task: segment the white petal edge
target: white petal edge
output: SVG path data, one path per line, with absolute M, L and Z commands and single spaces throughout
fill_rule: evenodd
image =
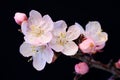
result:
M 80 34 L 85 34 L 85 30 L 83 28 L 80 24 L 76 22 L 75 25 L 78 26 L 79 26 L 80 30 Z
M 68 28 L 67 35 L 66 36 L 68 41 L 71 41 L 77 39 L 80 35 L 81 34 L 82 34 L 84 30 L 83 30 L 82 26 L 81 26 L 77 23 L 74 24 L 76 25 L 73 25 Z
M 64 22 L 66 21 L 60 20 L 56 22 L 54 22 L 54 26 L 53 35 L 55 36 L 59 36 L 61 34 L 59 33 L 63 33 L 66 32 L 67 24 Z
M 102 32 L 99 34 L 95 37 L 94 36 L 94 40 L 96 44 L 96 45 L 100 45 L 105 43 L 108 39 L 108 34 L 106 32 Z
M 26 35 L 29 28 L 28 29 L 28 25 L 27 21 L 23 21 L 21 25 L 21 29 L 23 34 Z
M 95 49 L 95 50 L 99 50 L 104 48 L 105 47 L 105 43 L 104 43 L 100 45 L 98 45 Z
M 40 26 L 42 18 L 41 14 L 37 11 L 35 10 L 31 10 L 29 14 L 30 18 L 29 16 L 28 21 L 29 26 L 33 25 L 38 26 Z
M 35 54 L 32 48 L 33 46 L 27 43 L 23 42 L 23 43 L 20 47 L 20 53 L 25 57 L 33 56 Z
M 40 71 L 43 70 L 46 64 L 46 62 L 42 57 L 42 53 L 37 53 L 37 54 L 33 56 L 33 66 L 36 70 Z
M 43 28 L 46 32 L 51 31 L 52 31 L 54 27 L 54 23 L 49 15 L 44 15 L 43 18 L 43 25 L 41 25 L 42 27 L 40 28 Z
M 102 31 L 101 28 L 101 26 L 99 22 L 97 21 L 92 21 L 88 22 L 88 23 L 85 28 L 87 34 L 89 35 L 93 35 Z
M 47 61 L 47 63 L 51 63 L 53 58 L 54 54 L 51 48 L 47 45 L 46 45 L 45 49 L 43 51 L 43 59 Z
M 62 52 L 64 55 L 71 56 L 76 54 L 78 50 L 78 46 L 74 43 L 76 42 L 71 41 L 67 43 L 64 47 L 63 51 Z

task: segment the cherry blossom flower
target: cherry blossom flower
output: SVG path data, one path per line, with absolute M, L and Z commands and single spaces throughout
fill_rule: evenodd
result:
M 54 54 L 51 48 L 47 45 L 37 46 L 37 47 L 25 42 L 23 42 L 23 43 L 20 47 L 20 52 L 24 57 L 28 57 L 32 56 L 33 62 L 33 66 L 36 70 L 40 71 L 43 70 L 46 64 L 46 62 L 49 63 L 51 63 L 53 58 Z
M 79 37 L 80 33 L 80 24 L 79 26 L 76 22 L 75 25 L 73 25 L 69 27 L 67 32 L 66 33 L 67 24 L 62 20 L 59 21 L 55 22 L 54 25 L 54 29 L 52 33 L 53 33 L 53 37 L 50 43 L 49 42 L 50 47 L 56 51 L 57 52 L 61 52 L 66 55 L 72 55 L 76 54 L 77 50 L 78 52 L 78 47 L 75 43 L 75 42 L 72 41 L 76 39 Z
M 120 59 L 115 63 L 115 67 L 119 69 L 120 69 Z
M 95 21 L 92 21 L 88 23 L 85 28 L 86 28 L 85 31 L 82 29 L 81 28 L 82 33 L 85 37 L 85 40 L 81 41 L 83 42 L 79 44 L 79 46 L 83 53 L 89 53 L 89 54 L 93 53 L 91 54 L 95 53 L 103 48 L 104 48 L 105 44 L 108 39 L 108 34 L 106 32 L 102 32 L 101 26 L 99 22 Z
M 89 70 L 89 69 L 88 65 L 84 62 L 81 62 L 75 65 L 75 72 L 82 75 L 86 74 Z
M 45 15 L 42 17 L 40 13 L 34 10 L 31 10 L 29 16 L 30 14 L 30 16 L 27 21 L 22 22 L 21 28 L 23 33 L 25 36 L 24 38 L 26 42 L 31 44 L 37 46 L 43 45 L 49 42 L 50 42 L 51 38 L 52 40 L 52 35 L 51 31 L 53 30 L 54 24 L 52 20 L 49 15 Z
M 94 53 L 96 51 L 94 50 L 95 44 L 93 40 L 88 38 L 89 39 L 84 40 L 79 46 L 80 46 L 80 50 L 81 48 L 84 53 L 90 53 L 88 52 Z
M 21 25 L 23 21 L 27 20 L 27 18 L 26 14 L 18 12 L 16 13 L 15 14 L 14 19 L 17 24 L 20 25 Z

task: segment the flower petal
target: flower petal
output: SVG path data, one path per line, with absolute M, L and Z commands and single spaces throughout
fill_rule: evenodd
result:
M 96 46 L 95 50 L 99 50 L 104 48 L 105 47 L 105 43 L 103 43 L 103 44 Z
M 36 70 L 40 71 L 43 70 L 46 64 L 46 62 L 42 57 L 42 53 L 37 53 L 37 54 L 33 56 L 33 66 Z
M 86 40 L 82 41 L 79 45 L 80 50 L 84 53 L 86 53 L 90 54 L 95 52 L 94 47 L 95 49 L 95 44 L 93 40 L 88 38 Z
M 46 46 L 43 52 L 43 59 L 47 61 L 47 63 L 51 63 L 53 58 L 54 54 L 51 48 L 47 45 Z
M 67 24 L 66 25 L 65 21 L 61 20 L 54 23 L 54 28 L 53 32 L 54 36 L 58 36 L 62 33 L 65 33 L 66 32 Z
M 24 57 L 28 57 L 34 55 L 35 53 L 32 48 L 33 46 L 27 43 L 23 42 L 23 43 L 20 47 L 20 52 Z
M 50 32 L 46 32 L 48 33 L 44 33 L 40 38 L 39 36 L 39 41 L 43 44 L 45 44 L 51 41 L 52 37 L 52 33 Z
M 83 32 L 83 29 L 78 23 L 75 23 L 75 25 L 70 26 L 67 32 L 67 35 L 66 36 L 68 41 L 71 41 L 77 39 L 80 35 L 81 31 Z M 81 29 L 82 29 L 82 30 L 81 30 Z
M 94 37 L 94 42 L 95 40 L 96 45 L 100 45 L 105 43 L 108 39 L 108 36 L 106 32 L 101 32 L 101 33 Z
M 96 35 L 94 34 L 98 33 L 102 31 L 101 29 L 101 26 L 99 22 L 95 21 L 93 21 L 89 22 L 86 26 L 86 34 L 89 35 Z
M 33 25 L 38 26 L 42 23 L 40 23 L 42 19 L 42 18 L 41 14 L 37 11 L 35 10 L 31 10 L 29 14 L 30 16 L 28 20 L 28 22 L 29 26 Z
M 82 26 L 78 23 L 75 23 L 76 26 L 79 26 L 80 30 L 80 33 L 83 34 L 85 33 L 85 31 Z
M 43 18 L 43 22 L 44 22 L 41 26 L 41 28 L 45 30 L 46 32 L 54 30 L 53 29 L 54 24 L 50 16 L 48 15 L 44 15 Z
M 29 28 L 28 29 L 28 25 L 27 21 L 23 21 L 21 25 L 21 29 L 23 34 L 26 35 Z
M 63 50 L 63 46 L 57 43 L 57 38 L 53 38 L 50 42 L 51 43 L 48 43 L 49 46 L 57 52 L 59 52 Z
M 76 42 L 71 41 L 67 43 L 65 44 L 67 45 L 65 45 L 63 50 L 62 53 L 68 56 L 75 55 L 77 53 L 78 49 L 78 46 L 74 43 Z
M 28 35 L 24 37 L 24 38 L 26 42 L 27 43 L 28 43 L 35 46 L 40 46 L 42 44 L 39 40 L 39 38 L 32 35 Z
M 26 42 L 36 46 L 44 45 L 49 42 L 50 42 L 52 38 L 52 34 L 49 32 L 45 33 L 44 34 L 44 35 L 39 36 L 35 36 L 30 34 L 24 37 L 24 38 Z

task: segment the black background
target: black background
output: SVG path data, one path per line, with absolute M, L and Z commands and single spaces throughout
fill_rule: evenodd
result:
M 114 1 L 114 0 L 95 1 L 91 0 L 77 0 L 79 1 L 73 0 L 58 0 L 60 1 L 54 0 L 56 1 L 50 0 L 15 0 L 17 1 L 11 0 L 7 1 L 5 0 L 1 0 L 0 3 L 0 43 L 1 49 L 0 56 L 1 62 L 2 60 L 0 67 L 0 80 L 73 80 L 74 75 L 75 77 L 74 70 L 74 65 L 80 61 L 73 59 L 64 55 L 61 55 L 54 63 L 46 65 L 45 69 L 39 72 L 34 69 L 31 62 L 27 62 L 28 58 L 23 57 L 19 52 L 19 46 L 22 44 L 23 40 L 23 35 L 17 30 L 21 27 L 20 26 L 16 24 L 13 17 L 16 12 L 22 12 L 27 14 L 28 17 L 29 11 L 33 9 L 38 11 L 43 15 L 48 14 L 52 17 L 53 21 L 61 20 L 61 19 L 65 20 L 68 25 L 69 26 L 75 23 L 76 22 L 80 23 L 84 28 L 88 21 L 99 21 L 102 27 L 103 31 L 107 32 L 109 36 L 109 38 L 104 49 L 104 52 L 96 54 L 94 57 L 95 59 L 100 61 L 105 64 L 109 62 L 110 59 L 113 59 L 113 61 L 118 61 L 116 60 L 120 58 L 120 41 L 119 37 L 120 37 L 119 33 L 120 21 L 120 9 L 118 5 L 120 5 L 119 3 Z M 107 80 L 111 75 L 111 74 L 101 70 L 92 68 L 94 69 L 90 69 L 89 73 L 88 73 L 79 80 Z

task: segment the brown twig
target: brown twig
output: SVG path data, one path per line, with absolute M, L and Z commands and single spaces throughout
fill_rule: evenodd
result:
M 120 70 L 117 69 L 114 65 L 110 63 L 106 64 L 101 63 L 100 61 L 96 61 L 92 58 L 90 56 L 82 55 L 83 56 L 79 55 L 80 53 L 75 54 L 77 55 L 72 56 L 72 58 L 75 58 L 87 63 L 90 67 L 91 69 L 92 67 L 106 71 L 114 75 L 116 79 L 117 78 L 120 78 Z M 77 80 L 79 79 L 74 79 Z

